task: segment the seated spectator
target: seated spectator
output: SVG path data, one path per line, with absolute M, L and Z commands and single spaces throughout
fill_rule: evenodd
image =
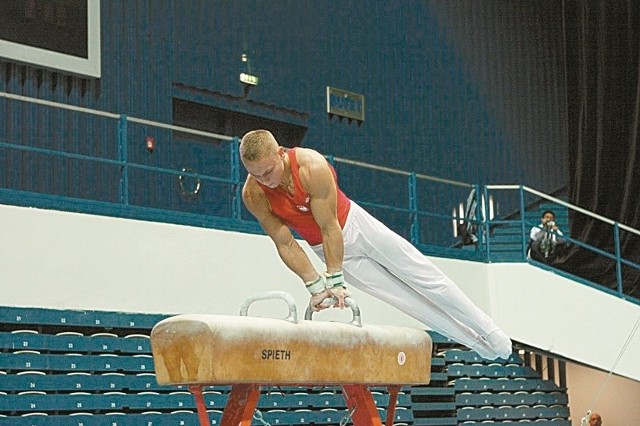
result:
M 556 260 L 559 255 L 563 252 L 567 245 L 563 237 L 563 234 L 555 223 L 555 212 L 548 210 L 543 212 L 541 219 L 541 224 L 533 227 L 530 232 L 530 246 L 529 257 L 540 262 L 551 263 Z

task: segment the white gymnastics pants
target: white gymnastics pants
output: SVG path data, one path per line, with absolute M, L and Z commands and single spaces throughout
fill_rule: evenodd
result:
M 346 282 L 362 291 L 386 302 L 438 332 L 470 348 L 482 341 L 488 334 L 498 329 L 492 319 L 478 307 L 462 292 L 460 288 L 409 242 L 394 232 L 352 201 L 349 214 L 343 230 L 345 251 L 343 267 Z M 322 244 L 311 247 L 324 260 Z

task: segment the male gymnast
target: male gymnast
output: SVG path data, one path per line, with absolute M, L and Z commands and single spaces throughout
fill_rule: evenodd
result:
M 508 358 L 512 352 L 511 340 L 494 322 L 491 318 L 470 300 L 459 287 L 408 241 L 391 230 L 346 196 L 339 188 L 335 171 L 322 155 L 315 150 L 304 148 L 284 149 L 268 130 L 253 130 L 244 135 L 240 144 L 240 157 L 248 173 L 243 189 L 243 202 L 275 244 L 278 253 L 285 265 L 303 280 L 311 296 L 309 305 L 315 310 L 323 309 L 322 302 L 327 297 L 336 298 L 338 307 L 344 307 L 344 298 L 350 295 L 345 286 L 345 281 L 364 292 L 383 300 L 440 333 L 470 348 L 486 359 Z M 327 270 L 322 274 L 318 273 L 305 252 L 294 238 L 291 229 L 295 230 L 324 261 Z

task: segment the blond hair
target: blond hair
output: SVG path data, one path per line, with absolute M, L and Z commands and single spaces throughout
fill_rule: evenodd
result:
M 266 130 L 254 130 L 245 134 L 242 139 L 240 145 L 240 155 L 242 160 L 250 162 L 260 160 L 271 154 L 276 154 L 278 149 L 278 144 L 272 133 Z

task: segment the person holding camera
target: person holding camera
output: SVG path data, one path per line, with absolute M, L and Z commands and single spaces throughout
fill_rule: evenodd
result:
M 566 244 L 562 233 L 556 224 L 555 219 L 555 214 L 552 210 L 547 210 L 542 213 L 541 220 L 541 224 L 533 227 L 530 232 L 530 250 L 529 255 L 531 259 L 547 263 L 552 263 L 558 256 L 562 248 Z

